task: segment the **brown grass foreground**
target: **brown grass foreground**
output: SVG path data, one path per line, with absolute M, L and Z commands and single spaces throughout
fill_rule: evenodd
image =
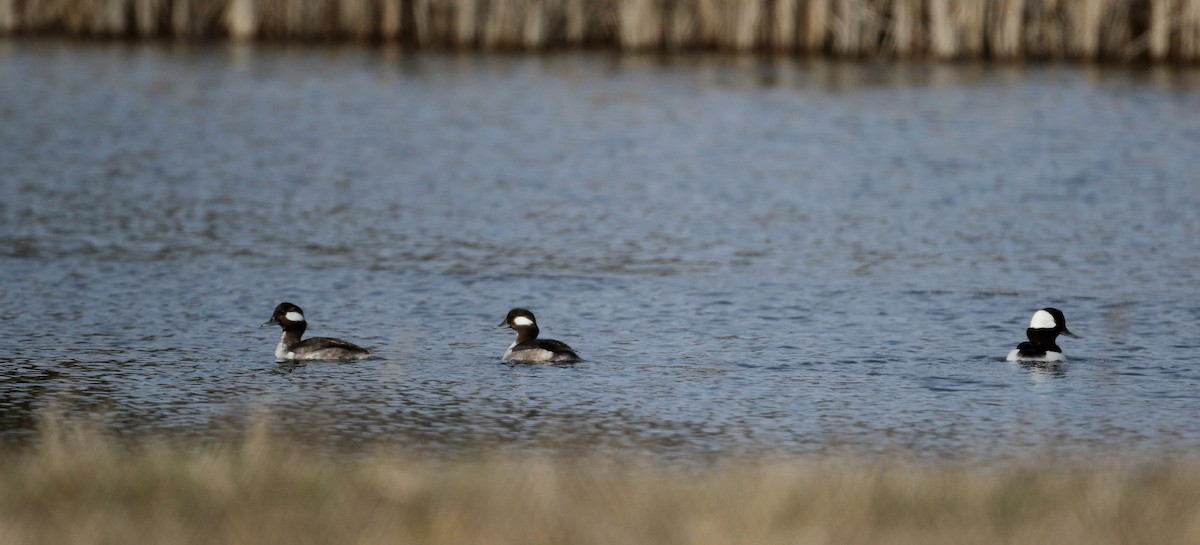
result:
M 493 459 L 438 461 L 383 454 L 350 460 L 291 448 L 263 434 L 215 447 L 150 444 L 134 446 L 79 428 L 45 432 L 35 448 L 0 450 L 0 543 L 306 544 L 310 543 L 537 544 L 643 543 L 664 544 L 787 543 L 836 544 L 1151 544 L 1200 543 L 1200 465 L 1185 463 L 1152 466 L 937 468 L 912 464 L 871 465 L 822 462 L 746 462 L 679 469 L 656 462 L 632 464 L 592 459 L 584 461 L 510 455 Z

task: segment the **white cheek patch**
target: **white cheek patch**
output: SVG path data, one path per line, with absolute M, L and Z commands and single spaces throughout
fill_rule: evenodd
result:
M 513 319 L 513 324 L 517 326 L 529 326 L 534 324 L 533 320 L 523 316 L 519 316 Z
M 288 320 L 294 322 L 304 322 L 305 320 L 303 314 L 293 311 L 285 313 L 284 317 Z
M 1049 313 L 1044 310 L 1038 310 L 1032 317 L 1029 327 L 1036 329 L 1053 329 L 1056 325 L 1054 317 Z

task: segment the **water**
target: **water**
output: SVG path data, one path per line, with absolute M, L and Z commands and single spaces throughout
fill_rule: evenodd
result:
M 875 64 L 715 57 L 662 58 L 580 53 L 516 56 L 421 54 L 371 49 L 6 41 L 0 45 L 0 432 L 8 443 L 28 440 L 47 406 L 133 434 L 221 435 L 266 412 L 278 429 L 350 450 L 383 443 L 436 453 L 494 449 L 588 449 L 690 459 L 745 454 L 773 456 L 906 456 L 937 460 L 992 460 L 1044 456 L 1174 456 L 1200 447 L 1200 376 L 1196 322 L 1200 317 L 1200 69 Z M 271 356 L 279 330 L 257 328 L 284 299 L 305 307 L 312 335 L 338 336 L 373 348 L 382 358 L 357 363 L 276 364 Z M 534 309 L 546 336 L 570 342 L 588 361 L 571 367 L 507 366 L 498 361 L 513 333 L 494 327 L 514 305 Z M 1059 306 L 1080 339 L 1060 339 L 1071 363 L 1054 368 L 1003 362 L 1036 308 Z

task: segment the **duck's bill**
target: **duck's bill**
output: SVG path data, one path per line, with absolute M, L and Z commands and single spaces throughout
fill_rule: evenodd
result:
M 260 325 L 260 327 L 266 327 L 276 325 L 278 325 L 278 321 L 273 317 L 273 318 L 266 322 Z
M 501 322 L 495 327 L 503 328 L 508 326 L 507 320 L 505 320 Z
M 1078 338 L 1078 335 L 1075 334 L 1070 331 L 1064 327 L 1062 333 L 1063 334 L 1074 338 Z

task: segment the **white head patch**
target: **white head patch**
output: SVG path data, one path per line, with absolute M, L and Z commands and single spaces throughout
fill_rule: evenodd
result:
M 1038 310 L 1032 317 L 1029 327 L 1036 329 L 1052 329 L 1057 326 L 1054 317 L 1048 312 L 1044 310 Z
M 283 316 L 288 320 L 294 322 L 304 322 L 305 319 L 302 313 L 294 311 L 290 311 Z
M 527 317 L 523 316 L 518 316 L 513 319 L 513 324 L 516 326 L 529 326 L 534 325 L 534 321 Z

